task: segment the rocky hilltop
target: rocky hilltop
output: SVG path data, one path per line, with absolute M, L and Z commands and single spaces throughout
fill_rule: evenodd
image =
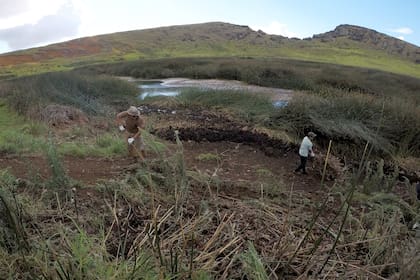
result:
M 420 48 L 417 46 L 406 42 L 371 29 L 353 25 L 344 24 L 338 26 L 332 31 L 316 35 L 311 38 L 323 42 L 333 42 L 343 38 L 366 44 L 370 47 L 386 51 L 391 54 L 403 56 L 417 63 L 420 63 Z

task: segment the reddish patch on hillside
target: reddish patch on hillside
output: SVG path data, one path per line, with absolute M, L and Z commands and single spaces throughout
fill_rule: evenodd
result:
M 77 39 L 62 43 L 55 44 L 33 50 L 30 55 L 23 51 L 19 52 L 15 52 L 8 54 L 0 55 L 0 66 L 17 65 L 27 63 L 33 63 L 42 62 L 46 60 L 64 58 L 70 58 L 98 54 L 105 51 L 99 39 L 95 37 L 89 37 L 87 38 Z
M 5 54 L 7 55 L 1 55 L 0 58 L 0 66 L 4 66 L 15 65 L 26 63 L 31 63 L 36 62 L 36 61 L 32 55 L 22 54 L 9 54 L 11 55 Z

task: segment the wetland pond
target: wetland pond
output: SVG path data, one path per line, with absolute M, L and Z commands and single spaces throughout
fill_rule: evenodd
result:
M 202 90 L 225 90 L 256 92 L 269 95 L 274 107 L 282 107 L 287 106 L 288 102 L 291 98 L 293 91 L 284 89 L 263 87 L 253 85 L 249 85 L 242 82 L 236 81 L 217 80 L 213 79 L 209 80 L 198 80 L 179 78 L 169 78 L 171 79 L 153 80 L 131 80 L 136 83 L 139 89 L 139 99 L 143 100 L 148 97 L 161 96 L 178 96 L 184 89 L 191 88 Z

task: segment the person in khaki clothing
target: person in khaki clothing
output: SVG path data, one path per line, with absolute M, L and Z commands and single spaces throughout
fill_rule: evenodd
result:
M 138 159 L 144 159 L 145 155 L 145 145 L 143 140 L 141 136 L 141 130 L 145 128 L 145 123 L 144 119 L 140 117 L 140 112 L 135 106 L 130 106 L 128 110 L 118 113 L 116 117 L 116 122 L 119 126 L 119 131 L 125 131 L 126 138 L 126 142 L 128 146 L 128 152 L 129 156 Z

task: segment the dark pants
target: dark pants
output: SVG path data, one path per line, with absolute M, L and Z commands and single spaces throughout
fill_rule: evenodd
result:
M 302 171 L 302 173 L 306 173 L 306 165 L 308 157 L 300 156 L 300 161 L 301 161 L 299 166 L 298 167 L 295 171 L 296 172 L 300 171 L 301 169 Z

